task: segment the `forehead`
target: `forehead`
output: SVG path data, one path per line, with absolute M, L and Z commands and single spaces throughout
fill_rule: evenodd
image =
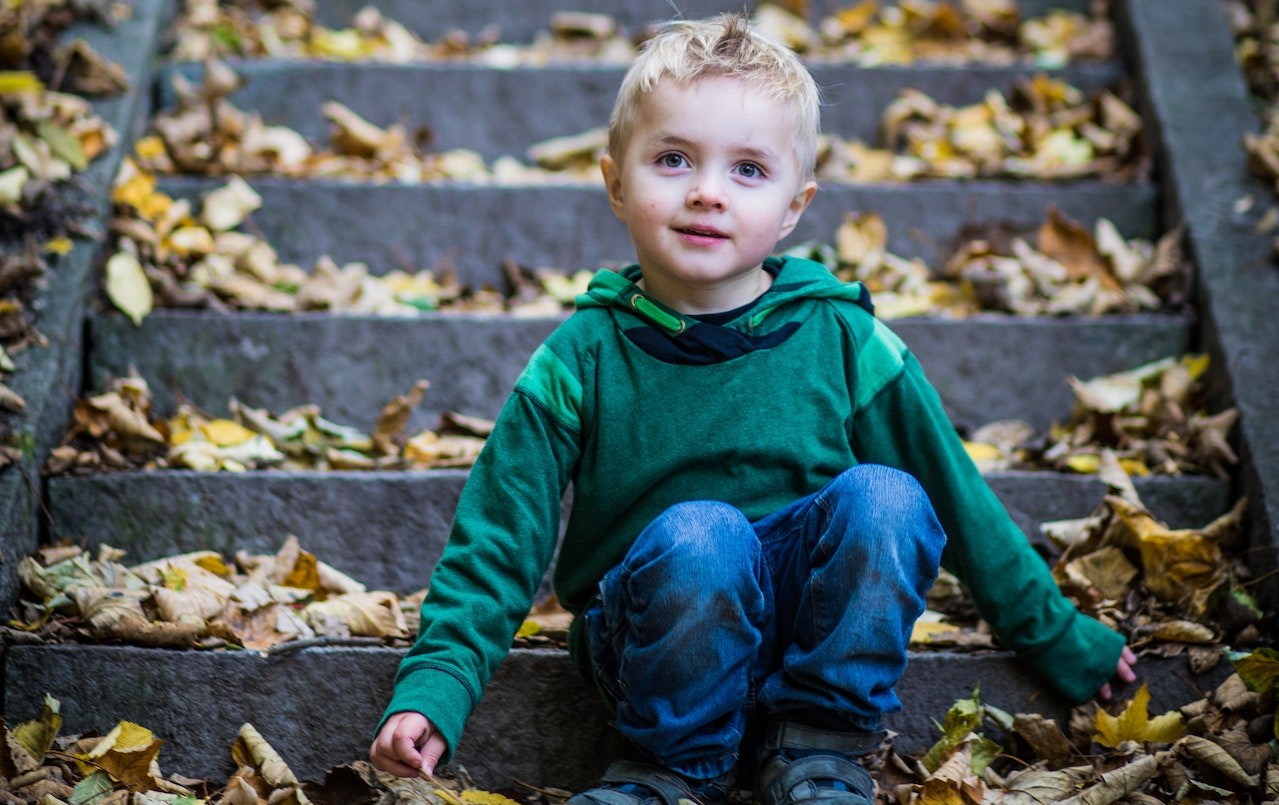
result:
M 766 142 L 779 149 L 793 147 L 797 131 L 797 114 L 792 104 L 774 97 L 750 82 L 730 76 L 715 75 L 699 78 L 686 83 L 664 78 L 642 96 L 636 110 L 632 142 L 673 137 L 695 141 L 706 139 Z

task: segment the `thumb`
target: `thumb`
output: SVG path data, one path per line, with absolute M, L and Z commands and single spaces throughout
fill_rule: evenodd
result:
M 433 776 L 436 768 L 447 747 L 446 740 L 434 729 L 430 734 L 420 750 L 421 756 L 421 769 L 427 776 Z

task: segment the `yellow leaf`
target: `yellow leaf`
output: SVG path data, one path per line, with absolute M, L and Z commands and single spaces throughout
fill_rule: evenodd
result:
M 524 621 L 516 633 L 514 638 L 525 638 L 533 636 L 540 632 L 540 625 L 532 619 L 529 619 Z
M 43 247 L 45 251 L 62 256 L 67 254 L 72 250 L 74 243 L 69 237 L 55 237 L 46 242 Z
M 22 71 L 0 71 L 0 95 L 24 93 L 32 93 L 44 91 L 44 84 L 32 71 L 24 70 Z
M 954 625 L 942 622 L 933 622 L 917 621 L 913 624 L 910 639 L 910 643 L 915 644 L 925 644 L 929 642 L 932 635 L 956 631 L 958 627 Z
M 112 256 L 106 263 L 106 292 L 113 304 L 130 318 L 136 326 L 140 325 L 143 318 L 153 310 L 154 298 L 150 283 L 139 260 L 130 253 L 121 251 Z
M 1003 455 L 1002 451 L 997 447 L 988 443 L 963 441 L 965 450 L 974 462 L 999 460 Z
M 1099 744 L 1112 748 L 1117 748 L 1126 741 L 1172 743 L 1181 738 L 1185 731 L 1180 712 L 1170 711 L 1153 719 L 1148 715 L 1149 692 L 1144 682 L 1128 705 L 1118 717 L 1102 711 L 1097 712 L 1093 740 Z
M 1208 597 L 1227 579 L 1227 569 L 1223 567 L 1221 546 L 1203 531 L 1169 529 L 1142 508 L 1121 499 L 1108 498 L 1108 503 L 1116 517 L 1120 530 L 1116 531 L 1117 538 L 1137 547 L 1141 555 L 1145 575 L 1144 582 L 1151 591 L 1165 601 L 1181 601 L 1190 606 L 1194 615 L 1201 615 L 1206 610 Z
M 38 762 L 42 762 L 63 724 L 60 714 L 60 701 L 46 694 L 45 701 L 39 718 L 19 724 L 12 729 L 13 736 L 22 746 L 30 756 Z
M 305 551 L 299 550 L 293 566 L 280 582 L 283 586 L 314 591 L 320 589 L 320 581 L 318 567 L 318 561 L 314 554 Z
M 93 763 L 81 763 L 81 767 L 88 773 L 95 768 L 101 769 L 133 791 L 145 791 L 153 787 L 154 781 L 150 773 L 151 765 L 163 744 L 147 729 L 131 722 L 121 721 L 88 753 L 81 757 Z
M 163 139 L 158 135 L 153 134 L 142 137 L 135 142 L 134 149 L 135 153 L 141 158 L 149 160 L 164 156 L 167 152 Z
M 1149 468 L 1142 460 L 1133 458 L 1120 458 L 1119 463 L 1128 476 L 1143 477 L 1150 475 L 1151 472 Z
M 234 574 L 232 570 L 220 556 L 209 554 L 201 556 L 195 560 L 195 564 L 204 569 L 222 578 L 229 578 Z
M 194 434 L 189 411 L 180 411 L 168 421 L 169 439 L 168 443 L 170 447 L 175 447 L 190 441 Z
M 258 435 L 253 431 L 232 420 L 226 419 L 216 419 L 211 421 L 199 424 L 199 429 L 206 440 L 221 447 L 231 446 L 244 443 Z
M 1066 459 L 1065 464 L 1072 471 L 1084 474 L 1093 474 L 1097 472 L 1100 466 L 1100 460 L 1098 456 L 1094 454 L 1075 454 Z
M 153 174 L 143 171 L 131 159 L 125 159 L 122 164 L 111 194 L 112 203 L 130 206 L 140 210 L 144 206 L 146 199 L 155 192 L 156 179 Z
M 1192 379 L 1197 380 L 1202 377 L 1209 367 L 1210 361 L 1209 355 L 1205 353 L 1193 353 L 1182 356 L 1179 363 L 1189 371 Z
M 461 792 L 460 795 L 461 800 L 469 805 L 519 805 L 513 800 L 500 794 L 481 790 L 469 789 Z

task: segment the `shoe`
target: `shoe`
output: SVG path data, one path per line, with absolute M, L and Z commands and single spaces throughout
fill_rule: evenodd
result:
M 687 779 L 674 772 L 651 763 L 628 760 L 617 760 L 610 764 L 601 777 L 602 785 L 574 795 L 564 805 L 711 805 L 724 801 L 727 792 L 716 781 L 692 787 Z
M 813 727 L 791 721 L 778 721 L 769 724 L 760 749 L 762 757 L 754 788 L 755 800 L 758 805 L 874 805 L 874 781 L 855 758 L 875 750 L 886 735 L 883 731 L 873 732 L 840 731 Z

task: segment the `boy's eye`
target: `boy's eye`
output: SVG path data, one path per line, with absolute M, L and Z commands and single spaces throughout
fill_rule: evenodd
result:
M 764 173 L 763 168 L 754 163 L 741 163 L 737 168 L 738 173 L 745 178 L 752 179 L 763 177 Z
M 685 163 L 684 157 L 677 153 L 668 153 L 660 156 L 658 161 L 663 167 L 672 168 L 677 168 L 682 167 Z

